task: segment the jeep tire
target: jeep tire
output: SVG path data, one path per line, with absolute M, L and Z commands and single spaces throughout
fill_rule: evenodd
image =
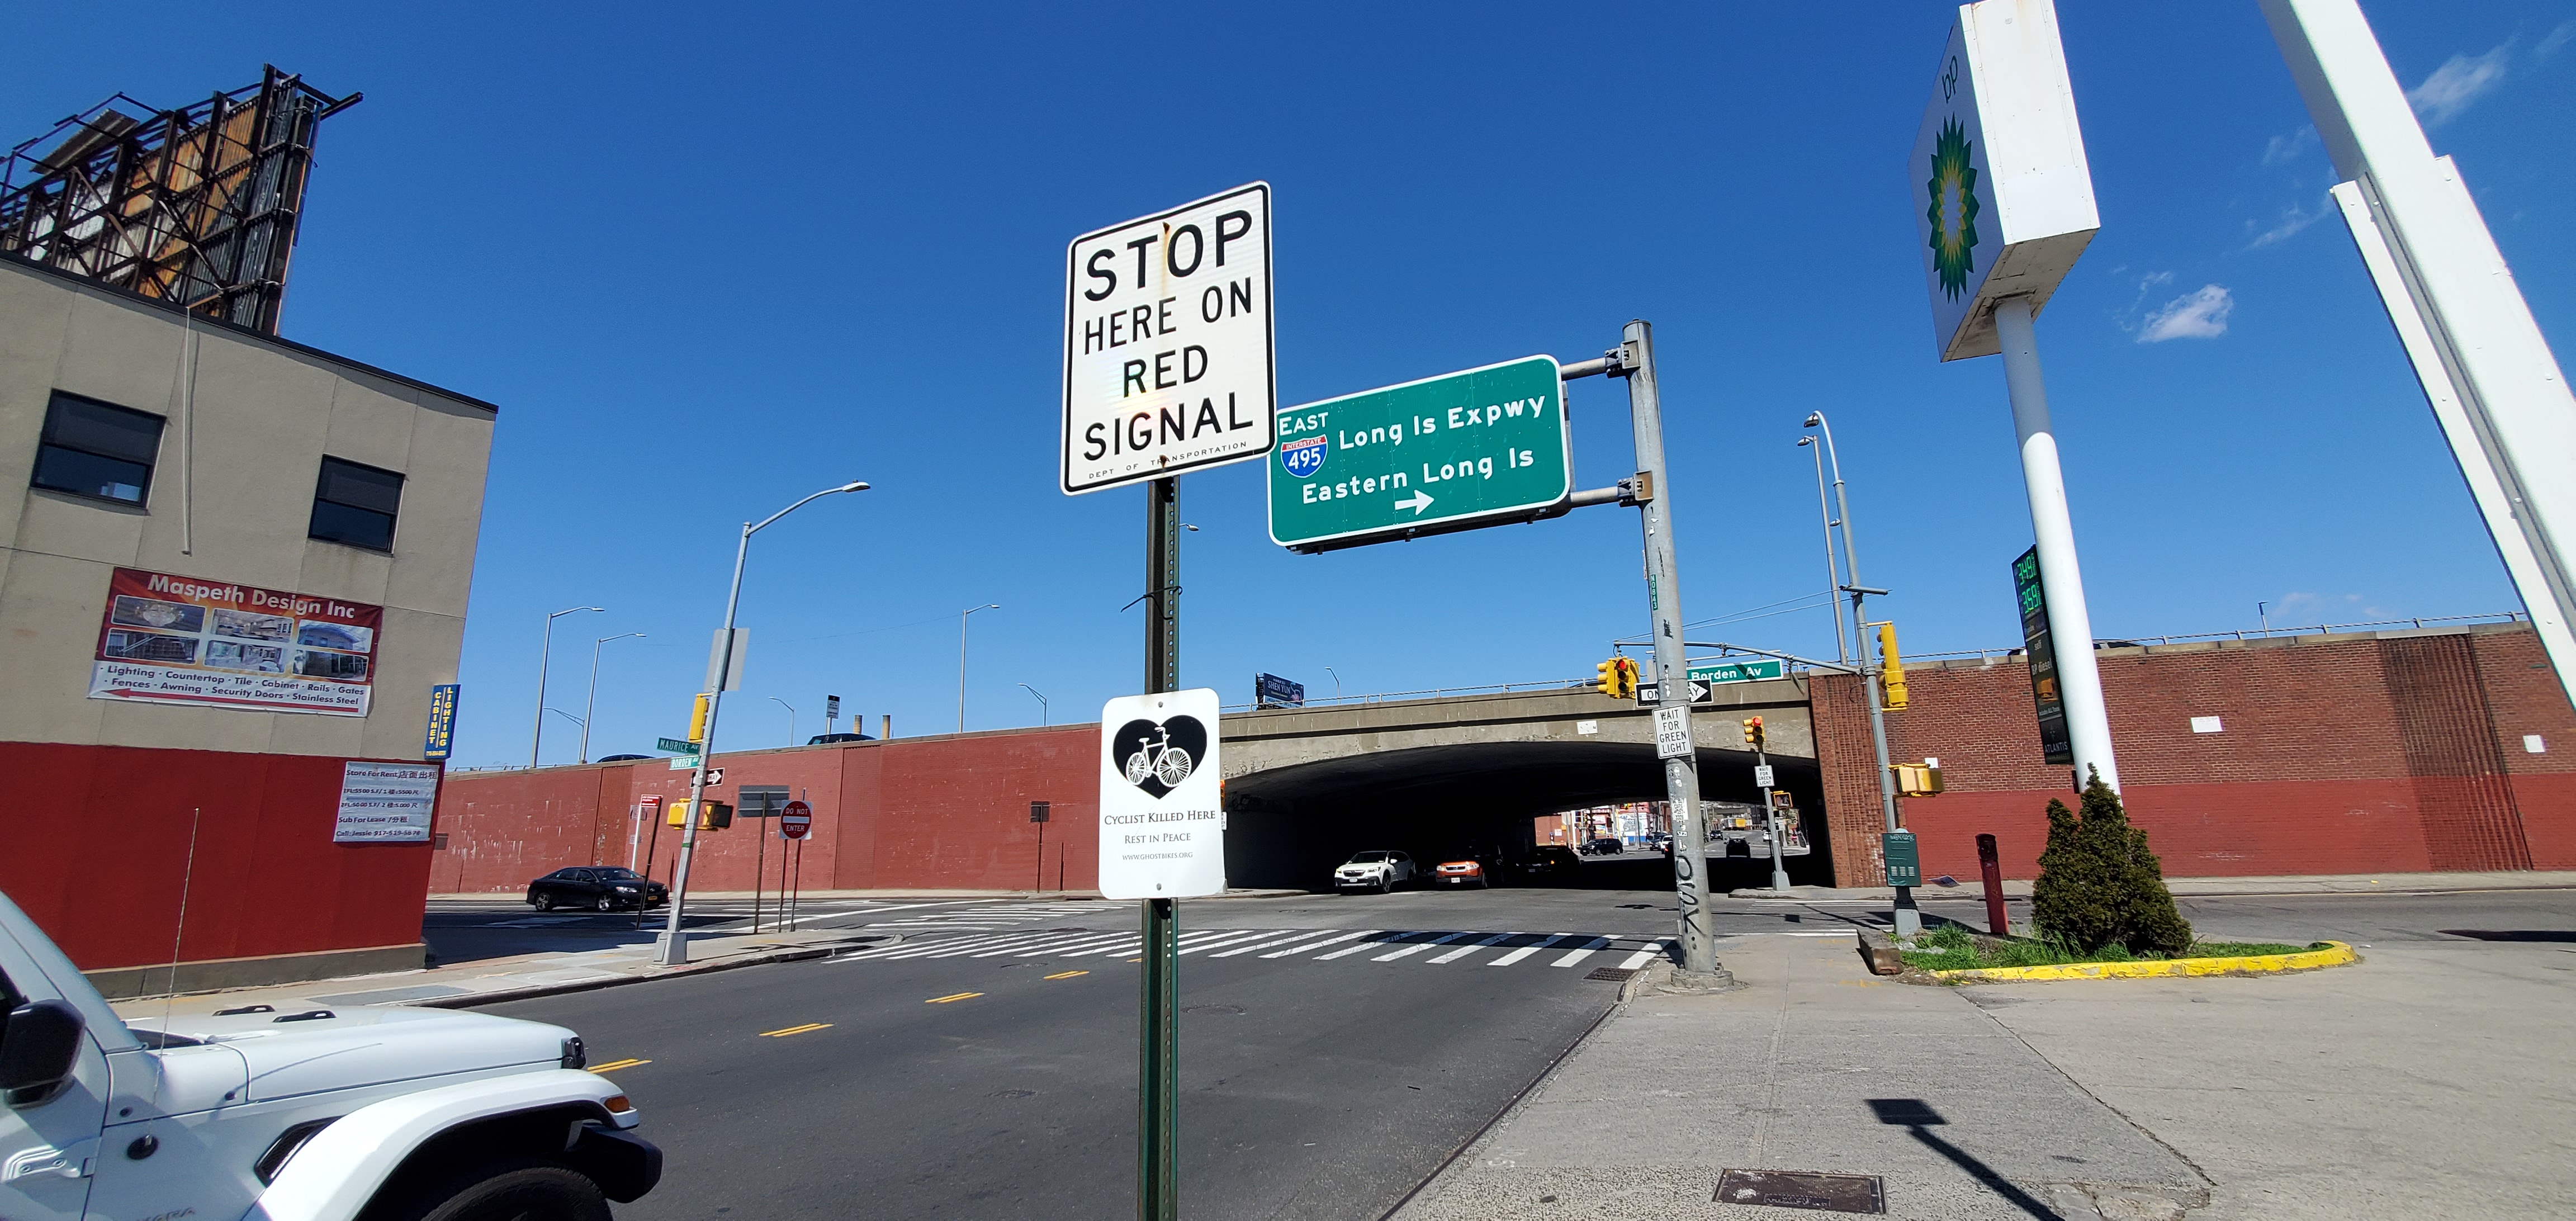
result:
M 446 1178 L 408 1204 L 393 1211 L 385 1221 L 612 1221 L 610 1209 L 596 1182 L 559 1162 L 543 1159 L 514 1159 L 488 1163 Z

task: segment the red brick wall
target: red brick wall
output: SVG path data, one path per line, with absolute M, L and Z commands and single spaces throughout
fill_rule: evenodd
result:
M 737 803 L 739 785 L 784 785 L 813 808 L 815 822 L 805 846 L 799 881 L 809 889 L 966 889 L 1093 888 L 1096 884 L 1097 726 L 1086 725 L 719 755 L 726 783 L 711 790 L 711 799 Z M 686 799 L 690 776 L 659 761 L 548 768 L 530 772 L 455 773 L 442 794 L 437 826 L 448 846 L 436 853 L 427 886 L 434 892 L 518 892 L 533 878 L 567 865 L 649 863 L 651 876 L 669 882 L 680 832 L 674 827 L 649 828 L 630 859 L 629 839 L 635 799 L 658 792 L 670 805 Z M 785 868 L 774 821 L 738 820 L 730 831 L 702 833 L 689 882 L 692 890 L 750 891 L 757 871 L 764 890 L 779 887 Z M 1031 800 L 1049 800 L 1053 818 L 1044 830 L 1045 861 L 1041 878 L 1038 827 L 1027 820 Z
M 2148 832 L 2171 877 L 2576 867 L 2576 720 L 2529 628 L 2419 636 L 2308 638 L 2182 650 L 2110 650 L 2098 655 L 2130 817 Z M 1926 876 L 1975 877 L 1974 835 L 1996 833 L 2007 877 L 2032 877 L 2045 839 L 2045 802 L 2071 792 L 2068 770 L 2041 763 L 2026 667 L 2018 660 L 1909 668 L 1911 707 L 1886 716 L 1894 759 L 1941 758 L 1947 793 L 1903 802 L 1907 826 L 1918 834 Z M 1838 885 L 1879 885 L 1884 877 L 1875 842 L 1881 828 L 1867 719 L 1858 679 L 1819 675 L 1812 685 Z M 2220 716 L 2222 733 L 2192 734 L 2191 717 Z M 2523 734 L 2542 734 L 2548 753 L 2525 753 Z
M 423 883 L 432 853 L 428 844 L 333 844 L 344 758 L 14 742 L 0 744 L 0 768 L 16 779 L 18 805 L 0 842 L 0 886 L 84 971 L 194 961 L 414 944 L 420 940 Z

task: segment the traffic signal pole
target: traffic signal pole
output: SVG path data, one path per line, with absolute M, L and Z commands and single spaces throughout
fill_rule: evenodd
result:
M 1568 378 L 1597 370 L 1627 379 L 1638 474 L 1621 499 L 1640 508 L 1645 553 L 1648 601 L 1653 628 L 1653 659 L 1659 706 L 1681 709 L 1686 719 L 1690 701 L 1668 477 L 1650 324 L 1639 319 L 1626 324 L 1622 343 L 1595 368 L 1592 361 L 1566 368 Z M 1676 847 L 1674 856 L 1681 963 L 1675 982 L 1684 987 L 1719 988 L 1732 982 L 1718 962 L 1708 912 L 1709 890 L 1704 853 L 1706 842 L 1694 751 L 1663 761 Z
M 1138 1214 L 1140 1221 L 1176 1221 L 1178 945 L 1177 901 L 1173 899 L 1146 899 L 1141 902 L 1140 1043 Z M 1145 692 L 1152 694 L 1179 690 L 1178 642 L 1179 538 L 1182 528 L 1177 504 L 1178 476 L 1166 476 L 1147 483 L 1149 514 Z

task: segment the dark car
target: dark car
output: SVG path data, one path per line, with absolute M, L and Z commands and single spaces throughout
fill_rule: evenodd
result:
M 1611 855 L 1624 853 L 1625 846 L 1623 841 L 1614 837 L 1597 837 L 1586 841 L 1583 847 L 1583 853 L 1594 855 Z
M 863 733 L 846 732 L 813 735 L 806 745 L 817 745 L 869 741 L 875 740 Z
M 1549 880 L 1562 880 L 1573 877 L 1583 867 L 1580 859 L 1573 850 L 1562 845 L 1550 844 L 1536 847 L 1518 862 L 1515 870 L 1523 879 L 1540 881 Z
M 630 753 L 621 753 L 602 756 L 596 761 L 600 763 L 649 760 L 656 757 L 650 755 Z
M 668 888 L 621 867 L 596 866 L 564 868 L 530 882 L 525 901 L 541 912 L 561 908 L 580 908 L 603 912 L 623 908 L 660 906 L 668 902 Z

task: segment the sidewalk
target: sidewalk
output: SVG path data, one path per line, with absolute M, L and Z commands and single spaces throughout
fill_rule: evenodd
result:
M 123 1017 L 156 1017 L 166 1013 L 201 1015 L 219 1009 L 267 1003 L 282 1012 L 305 1009 L 397 1004 L 424 1007 L 455 1007 L 628 984 L 768 963 L 822 957 L 847 944 L 881 944 L 890 938 L 844 930 L 733 935 L 696 934 L 689 939 L 689 963 L 675 968 L 653 965 L 651 942 L 591 951 L 530 954 L 472 961 L 444 967 L 159 998 L 112 1001 L 112 1007 Z
M 2576 871 L 2525 871 L 2517 872 L 2398 873 L 2367 875 L 2333 875 L 2167 878 L 2167 885 L 2175 897 L 2267 896 L 2312 894 L 2415 893 L 2576 888 Z M 1893 888 L 1793 886 L 1782 892 L 1762 888 L 1738 888 L 1727 893 L 1733 899 L 1848 900 L 1893 900 Z M 1914 891 L 1919 899 L 1953 898 L 1983 900 L 1984 888 L 1980 879 L 1963 877 L 1953 888 L 1932 883 Z M 2008 899 L 2028 899 L 2031 894 L 2032 881 L 2007 879 L 2001 888 Z
M 2291 976 L 1927 987 L 1868 977 L 1848 938 L 1766 935 L 1722 942 L 1722 959 L 1745 986 L 1724 994 L 1671 996 L 1645 987 L 1399 1212 L 1399 1220 L 1781 1218 L 1781 1210 L 1715 1202 L 1724 1169 L 1879 1176 L 1889 1216 L 1917 1218 L 2195 1218 L 2511 1217 L 2563 1215 L 2566 1151 L 2576 1140 L 2576 1081 L 2559 1018 L 2576 999 L 2576 963 L 2560 945 L 2419 943 L 2368 950 L 2363 965 Z

